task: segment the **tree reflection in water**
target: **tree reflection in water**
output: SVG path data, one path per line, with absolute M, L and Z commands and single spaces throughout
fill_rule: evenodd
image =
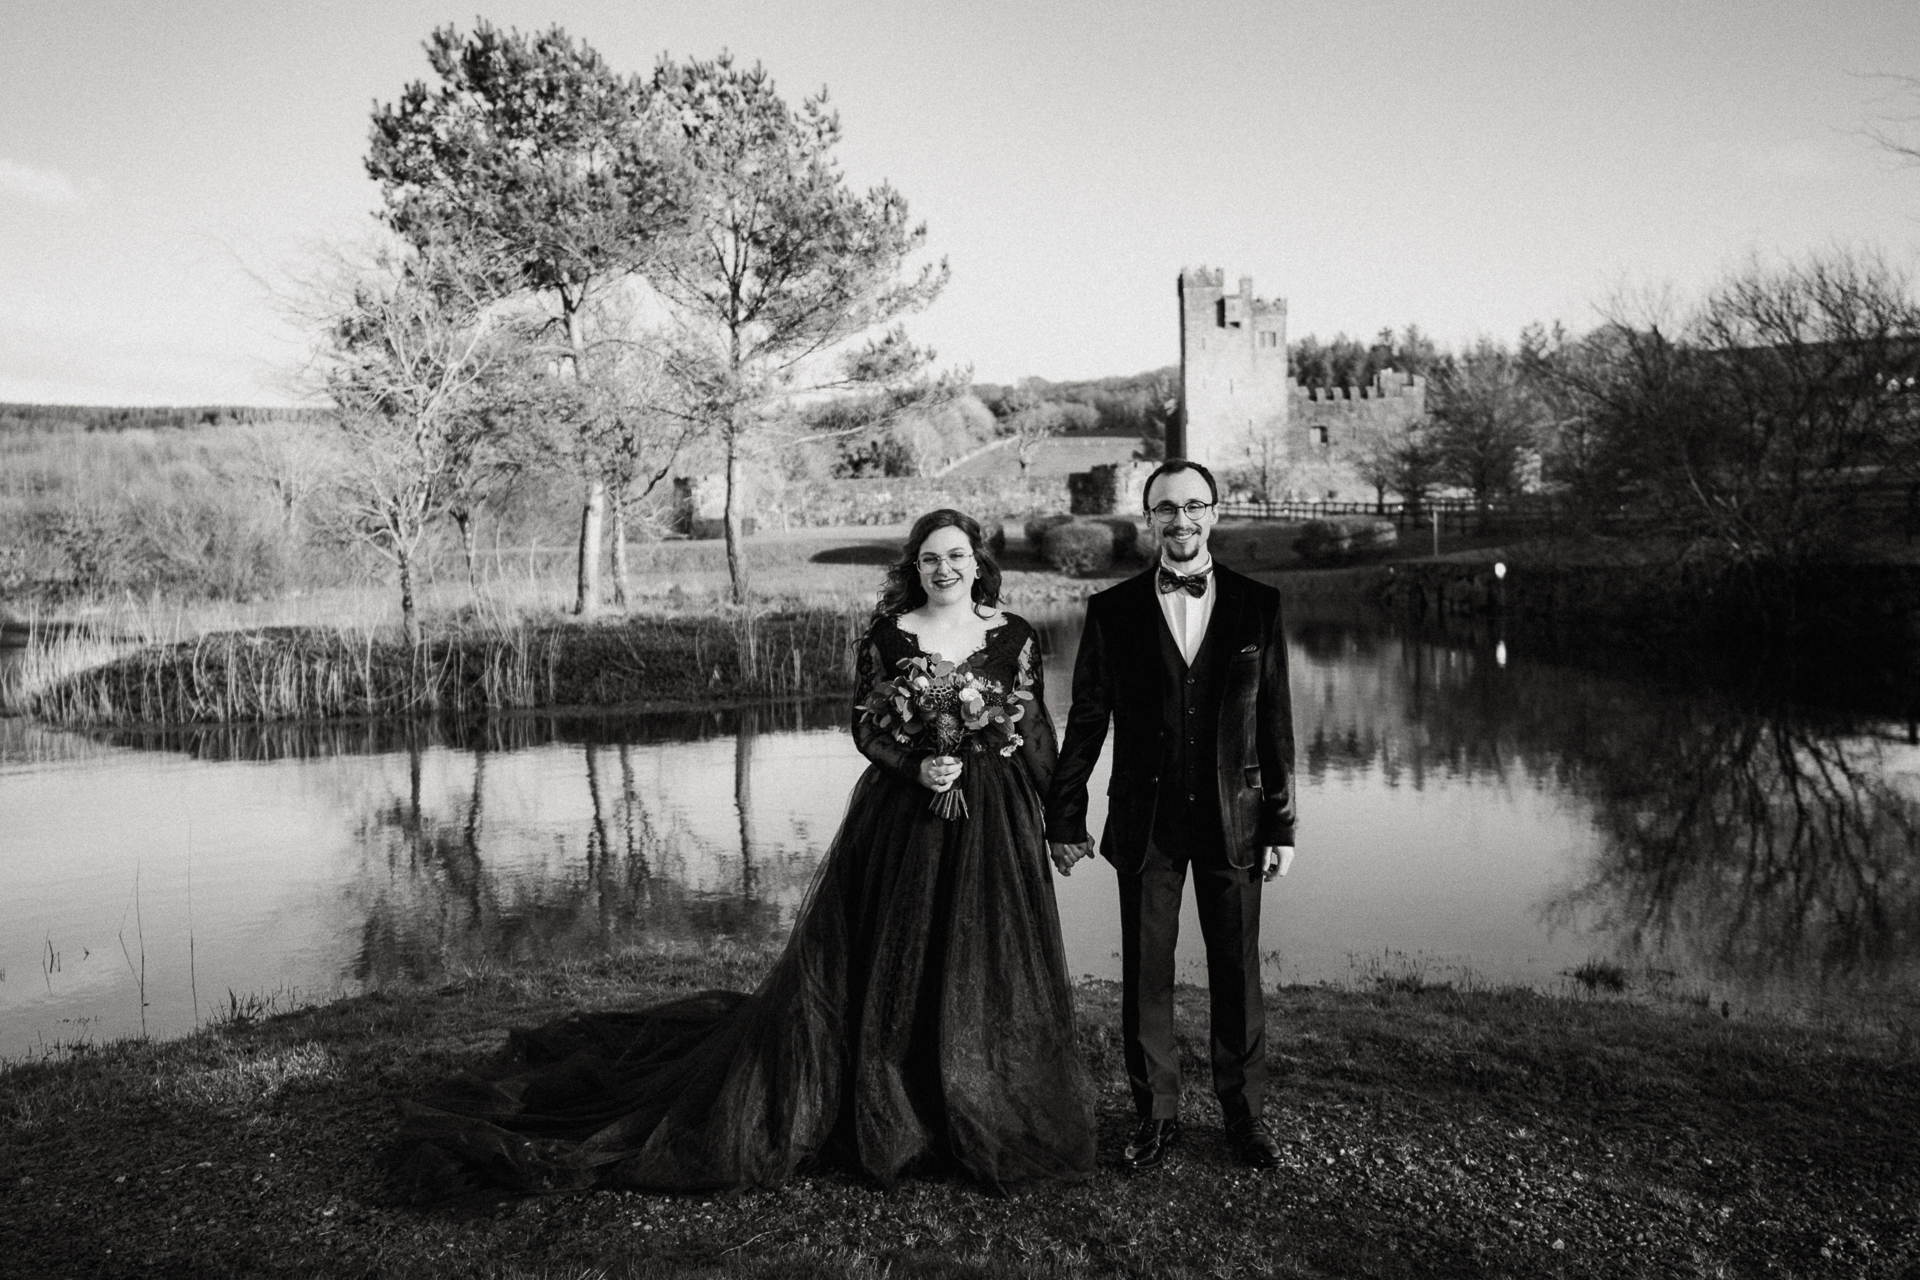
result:
M 1584 909 L 1634 957 L 1676 950 L 1710 975 L 1753 983 L 1785 978 L 1799 985 L 1842 979 L 1850 986 L 1908 985 L 1920 972 L 1920 805 L 1891 779 L 1884 740 L 1856 724 L 1818 720 L 1789 708 L 1762 709 L 1715 699 L 1648 718 L 1642 730 L 1598 743 L 1608 749 L 1583 753 L 1581 768 L 1605 839 L 1603 856 L 1584 883 L 1552 906 L 1564 918 Z
M 475 723 L 380 722 L 357 725 L 217 727 L 112 735 L 123 744 L 183 750 L 202 759 L 276 760 L 346 754 L 405 755 L 407 788 L 364 811 L 352 834 L 368 869 L 346 889 L 361 927 L 349 977 L 370 986 L 397 980 L 427 981 L 492 965 L 588 958 L 633 945 L 726 938 L 756 947 L 777 943 L 787 925 L 781 913 L 794 886 L 781 880 L 763 886 L 756 866 L 751 774 L 759 734 L 840 725 L 845 711 L 836 704 L 639 717 L 522 717 Z M 635 753 L 729 736 L 734 739 L 732 800 L 737 809 L 738 847 L 715 847 L 699 833 L 659 820 L 660 796 L 649 796 L 636 776 Z M 529 785 L 524 764 L 502 775 L 495 767 L 504 755 L 558 749 L 574 763 L 575 795 L 553 794 L 551 764 L 539 775 L 539 807 L 567 817 L 526 820 L 526 797 L 508 794 L 521 808 L 501 811 L 495 788 Z M 456 796 L 427 782 L 465 763 L 471 772 Z M 730 879 L 717 884 L 713 876 L 731 866 Z M 728 795 L 714 778 L 712 799 Z
M 1562 874 L 1559 848 L 1487 848 L 1486 867 L 1570 877 L 1515 902 L 1541 914 L 1508 936 L 1536 936 L 1540 925 L 1571 932 L 1600 959 L 1677 970 L 1692 982 L 1832 991 L 1915 988 L 1920 969 L 1920 749 L 1907 736 L 1913 669 L 1839 661 L 1823 683 L 1780 681 L 1751 669 L 1663 676 L 1661 667 L 1550 660 L 1544 638 L 1494 629 L 1412 634 L 1367 611 L 1293 605 L 1288 614 L 1304 811 L 1312 827 L 1332 804 L 1365 805 L 1388 788 L 1537 789 L 1557 823 L 1503 828 L 1550 841 L 1570 829 L 1589 852 Z M 519 716 L 460 723 L 378 722 L 104 733 L 106 743 L 184 752 L 205 760 L 301 760 L 340 755 L 379 757 L 366 768 L 294 771 L 338 785 L 337 811 L 352 813 L 359 866 L 341 878 L 357 942 L 350 975 L 369 983 L 525 960 L 587 957 L 634 944 L 722 937 L 757 945 L 778 943 L 858 764 L 844 740 L 845 705 L 832 703 L 638 718 Z M 1046 647 L 1049 704 L 1064 715 L 1080 612 L 1037 617 Z M 1422 853 L 1425 832 L 1349 823 L 1348 830 L 1395 846 L 1361 863 L 1365 893 L 1404 892 L 1364 876 Z M 1319 890 L 1333 906 L 1357 882 L 1310 861 L 1298 891 Z M 800 730 L 833 730 L 833 748 L 811 756 Z M 812 777 L 830 755 L 848 778 L 823 788 Z M 1464 805 L 1385 809 L 1388 813 L 1469 813 Z M 1104 898 L 1082 918 L 1105 929 L 1111 907 Z M 1480 903 L 1452 899 L 1434 909 L 1473 914 Z
M 1667 968 L 1748 989 L 1915 990 L 1920 981 L 1920 758 L 1908 718 L 1911 666 L 1884 672 L 1843 671 L 1844 689 L 1749 670 L 1714 689 L 1679 688 L 1584 667 L 1532 660 L 1520 644 L 1505 668 L 1492 660 L 1494 634 L 1393 635 L 1365 616 L 1309 612 L 1292 620 L 1297 709 L 1306 777 L 1377 769 L 1387 782 L 1422 787 L 1437 776 L 1527 781 L 1568 791 L 1590 804 L 1601 850 L 1574 885 L 1543 906 L 1550 927 L 1579 926 L 1613 940 L 1617 962 Z

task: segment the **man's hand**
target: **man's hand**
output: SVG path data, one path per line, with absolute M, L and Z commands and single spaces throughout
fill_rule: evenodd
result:
M 1293 860 L 1295 849 L 1291 846 L 1269 846 L 1263 850 L 1262 875 L 1263 881 L 1269 882 L 1278 876 L 1284 876 Z
M 1094 842 L 1090 840 L 1084 842 L 1070 843 L 1048 841 L 1049 855 L 1056 870 L 1064 877 L 1070 875 L 1072 866 L 1079 860 L 1093 856 L 1094 852 Z

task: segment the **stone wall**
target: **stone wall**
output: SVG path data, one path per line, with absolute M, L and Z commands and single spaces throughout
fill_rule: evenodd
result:
M 1065 475 L 1024 476 L 1015 469 L 1006 474 L 983 477 L 905 477 L 817 480 L 786 485 L 768 480 L 752 481 L 743 509 L 760 533 L 807 527 L 907 524 L 927 511 L 944 507 L 961 510 L 978 518 L 1019 517 L 1042 512 L 1066 512 L 1070 498 Z M 681 489 L 691 521 L 685 532 L 707 537 L 718 536 L 718 521 L 724 506 L 724 487 L 719 477 L 688 478 Z
M 1386 370 L 1376 375 L 1372 385 L 1362 388 L 1306 388 L 1290 380 L 1290 406 L 1286 431 L 1287 492 L 1270 496 L 1275 500 L 1328 501 L 1372 501 L 1379 495 L 1361 473 L 1360 461 L 1372 443 L 1425 416 L 1425 378 Z
M 1251 277 L 1241 277 L 1234 293 L 1225 291 L 1223 269 L 1196 267 L 1181 271 L 1177 283 L 1180 316 L 1182 413 L 1168 453 L 1201 462 L 1218 473 L 1252 466 L 1269 474 L 1268 500 L 1367 501 L 1378 496 L 1361 474 L 1360 460 L 1373 440 L 1425 415 L 1425 378 L 1384 371 L 1366 388 L 1302 388 L 1288 370 L 1286 300 L 1255 298 Z

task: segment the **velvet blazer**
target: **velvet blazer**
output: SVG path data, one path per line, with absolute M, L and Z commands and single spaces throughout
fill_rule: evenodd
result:
M 1112 725 L 1114 747 L 1107 819 L 1099 851 L 1122 874 L 1137 874 L 1145 860 L 1171 735 L 1180 732 L 1178 701 L 1161 637 L 1169 633 L 1158 599 L 1154 567 L 1091 597 L 1073 673 L 1072 702 L 1046 806 L 1046 836 L 1051 842 L 1076 843 L 1087 841 L 1088 781 Z M 1286 651 L 1278 591 L 1214 563 L 1216 597 L 1206 640 L 1223 666 L 1216 720 L 1217 797 L 1228 862 L 1237 867 L 1256 866 L 1264 846 L 1292 846 L 1295 838 L 1294 738 Z

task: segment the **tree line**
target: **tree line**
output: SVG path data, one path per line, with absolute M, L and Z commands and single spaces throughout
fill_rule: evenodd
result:
M 1427 380 L 1427 414 L 1358 442 L 1350 461 L 1383 501 L 1390 494 L 1417 507 L 1442 490 L 1465 492 L 1481 510 L 1522 497 L 1552 501 L 1569 524 L 1597 529 L 1627 522 L 1693 550 L 1754 564 L 1795 565 L 1844 552 L 1872 530 L 1863 517 L 1875 491 L 1920 483 L 1920 310 L 1909 278 L 1872 253 L 1829 251 L 1786 262 L 1751 261 L 1729 272 L 1694 300 L 1627 300 L 1604 307 L 1601 324 L 1583 334 L 1534 324 L 1510 344 L 1484 338 L 1455 353 L 1438 349 L 1414 327 L 1365 345 L 1342 338 L 1323 346 L 1309 337 L 1291 350 L 1296 378 L 1337 386 L 1363 386 L 1382 368 L 1423 374 Z
M 116 431 L 136 429 L 171 430 L 232 424 L 247 425 L 282 421 L 317 422 L 322 415 L 313 409 L 226 405 L 178 406 L 125 406 L 0 403 L 0 432 L 29 431 Z

